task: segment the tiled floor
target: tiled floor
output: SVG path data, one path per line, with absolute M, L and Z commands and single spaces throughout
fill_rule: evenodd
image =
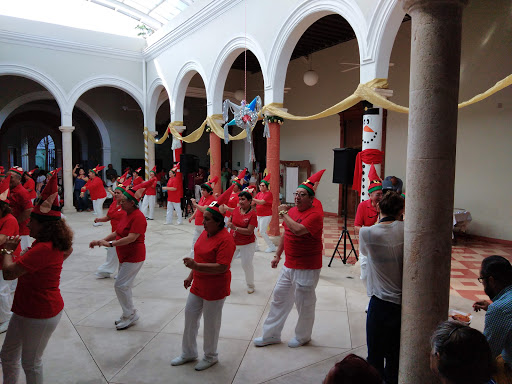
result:
M 283 344 L 260 348 L 253 347 L 251 340 L 261 334 L 262 323 L 267 315 L 274 285 L 280 269 L 270 269 L 271 254 L 257 252 L 254 259 L 256 286 L 256 292 L 250 296 L 246 293 L 243 273 L 239 259 L 232 262 L 232 293 L 227 299 L 224 307 L 219 346 L 219 364 L 204 372 L 195 372 L 191 364 L 172 368 L 168 362 L 180 353 L 184 316 L 183 311 L 188 292 L 183 288 L 183 280 L 188 273 L 182 262 L 190 247 L 194 227 L 187 222 L 184 226 L 163 226 L 165 211 L 158 209 L 155 220 L 148 223 L 148 231 L 146 235 L 147 259 L 135 282 L 134 300 L 141 316 L 137 324 L 125 331 L 116 331 L 113 321 L 120 315 L 120 308 L 113 289 L 114 279 L 97 280 L 93 272 L 105 259 L 105 249 L 88 249 L 88 242 L 103 237 L 109 232 L 110 226 L 92 227 L 93 216 L 89 213 L 69 213 L 68 220 L 75 232 L 74 253 L 64 264 L 61 282 L 61 289 L 65 302 L 64 314 L 43 356 L 45 383 L 81 384 L 110 383 L 126 384 L 161 383 L 241 383 L 272 383 L 276 384 L 321 382 L 330 368 L 350 352 L 366 356 L 364 307 L 369 302 L 359 278 L 359 263 L 345 265 L 339 260 L 334 261 L 331 268 L 326 266 L 339 235 L 340 223 L 334 218 L 325 218 L 326 256 L 317 290 L 317 304 L 313 340 L 309 345 L 296 349 L 287 348 L 286 341 L 293 336 L 297 315 L 293 310 L 283 330 Z M 464 298 L 469 291 L 464 284 L 475 280 L 475 266 L 483 255 L 493 253 L 510 254 L 510 248 L 484 244 L 466 245 L 455 248 L 454 289 L 450 298 L 450 307 L 470 312 L 472 302 Z M 483 313 L 475 313 L 472 325 L 479 330 L 483 328 Z M 198 345 L 202 350 L 202 327 L 199 332 Z M 26 383 L 22 372 L 19 383 Z M 0 336 L 1 344 L 5 334 Z

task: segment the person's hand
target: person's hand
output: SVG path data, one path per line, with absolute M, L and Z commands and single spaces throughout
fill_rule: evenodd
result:
M 191 286 L 193 278 L 191 277 L 187 277 L 184 281 L 184 288 L 187 289 Z
M 83 198 L 85 195 L 85 193 L 83 192 L 80 193 L 80 198 Z
M 100 221 L 98 219 L 100 218 L 95 218 L 94 221 L 94 223 L 98 223 Z
M 475 312 L 477 312 L 481 310 L 487 311 L 488 307 L 491 303 L 490 302 L 486 300 L 481 300 L 483 301 L 478 301 L 473 304 L 473 308 Z
M 108 241 L 104 240 L 98 240 L 98 246 L 110 247 L 110 243 Z
M 2 248 L 3 248 L 10 251 L 14 251 L 18 246 L 21 240 L 21 237 L 19 236 L 11 236 L 7 237 L 5 242 L 3 243 Z
M 281 204 L 280 206 L 279 204 L 278 210 L 279 212 L 284 211 L 288 211 L 290 208 L 291 207 L 286 204 Z
M 228 222 L 227 225 L 228 228 L 234 230 L 236 228 L 234 224 L 232 222 Z
M 89 247 L 90 248 L 92 249 L 93 248 L 96 246 L 99 246 L 99 242 L 98 240 L 94 240 L 90 242 Z
M 277 268 L 277 267 L 279 263 L 281 258 L 279 256 L 275 255 L 271 262 L 271 267 L 273 268 Z
M 190 224 L 192 221 L 192 217 L 189 217 L 188 220 Z
M 195 260 L 189 257 L 187 257 L 183 259 L 184 264 L 187 268 L 194 269 L 197 265 L 198 264 L 194 261 Z

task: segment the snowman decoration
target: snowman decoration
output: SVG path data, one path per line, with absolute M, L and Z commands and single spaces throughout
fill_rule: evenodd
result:
M 380 108 L 373 108 L 372 104 L 368 103 L 365 103 L 365 109 L 363 115 L 362 147 L 362 151 L 369 149 L 373 149 L 382 150 L 382 130 L 383 110 Z M 368 189 L 369 182 L 368 175 L 371 164 L 362 163 L 361 198 L 361 202 L 366 200 L 369 198 Z M 378 174 L 380 174 L 381 168 L 381 164 L 374 164 L 375 167 Z

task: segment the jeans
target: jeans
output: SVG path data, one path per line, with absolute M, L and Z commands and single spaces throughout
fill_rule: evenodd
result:
M 372 295 L 368 308 L 366 328 L 367 338 L 368 357 L 367 362 L 376 368 L 384 379 L 386 384 L 393 384 L 398 383 L 399 353 L 400 349 L 401 313 L 401 306 L 397 304 L 385 301 L 380 299 Z
M 80 211 L 86 210 L 88 207 L 87 198 L 84 196 L 82 199 L 80 196 L 80 190 L 74 190 L 74 195 L 76 203 L 76 209 Z

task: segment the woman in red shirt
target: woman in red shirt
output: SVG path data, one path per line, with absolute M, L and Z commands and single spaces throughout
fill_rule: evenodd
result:
M 126 213 L 117 226 L 116 230 L 103 239 L 92 241 L 89 246 L 93 249 L 95 246 L 116 247 L 120 265 L 114 288 L 119 302 L 122 308 L 123 312 L 120 318 L 115 321 L 116 329 L 121 330 L 126 329 L 135 323 L 139 318 L 137 311 L 134 307 L 132 296 L 132 291 L 133 283 L 144 262 L 146 254 L 145 241 L 145 234 L 147 226 L 146 218 L 138 208 L 139 203 L 144 191 L 152 181 L 142 183 L 132 189 L 125 190 L 119 201 L 121 207 Z
M 201 184 L 201 199 L 197 204 L 195 199 L 191 199 L 193 205 L 195 210 L 192 216 L 188 219 L 190 224 L 195 219 L 195 228 L 190 256 L 193 257 L 194 255 L 194 247 L 197 240 L 201 234 L 204 230 L 203 223 L 203 215 L 206 209 L 215 199 L 213 195 L 213 191 L 214 185 L 218 180 L 217 175 L 215 177 L 205 183 Z
M 150 180 L 152 180 L 152 184 L 146 189 L 144 197 L 140 209 L 142 213 L 143 213 L 147 220 L 154 220 L 154 210 L 156 202 L 156 187 L 158 179 L 157 180 L 156 165 L 150 172 Z
M 235 244 L 232 236 L 226 231 L 225 226 L 222 206 L 227 200 L 232 188 L 231 187 L 205 209 L 203 223 L 205 231 L 199 237 L 194 248 L 194 258 L 184 258 L 184 265 L 192 270 L 184 282 L 185 289 L 191 286 L 185 309 L 185 326 L 182 345 L 182 354 L 171 361 L 171 365 L 178 366 L 197 359 L 198 355 L 196 339 L 198 332 L 200 318 L 204 311 L 204 358 L 195 366 L 195 370 L 200 371 L 207 369 L 218 362 L 217 344 L 221 325 L 222 311 L 225 299 L 230 293 L 230 286 L 231 278 L 230 265 L 235 249 Z
M 24 173 L 24 182 L 23 186 L 29 193 L 30 198 L 32 203 L 34 203 L 35 198 L 37 197 L 37 193 L 35 187 L 35 182 L 32 176 L 36 169 Z
M 0 355 L 2 366 L 4 383 L 16 383 L 19 375 L 19 363 L 20 355 L 27 383 L 43 383 L 42 354 L 61 317 L 64 304 L 59 288 L 63 261 L 72 253 L 73 232 L 62 218 L 58 201 L 57 172 L 55 172 L 42 192 L 32 212 L 29 226 L 30 236 L 36 239 L 31 247 L 22 255 L 13 260 L 13 255 L 20 244 L 20 236 L 9 237 L 0 252 L 3 258 L 3 276 L 7 281 L 19 278 L 12 307 L 12 315 Z
M 177 217 L 177 225 L 181 225 L 182 223 L 181 199 L 183 195 L 181 175 L 177 176 L 177 168 L 174 168 L 169 171 L 169 180 L 166 187 L 161 188 L 167 192 L 167 201 L 168 199 L 167 207 L 166 220 L 165 225 L 172 224 L 173 216 L 173 211 L 176 211 Z
M 99 217 L 103 217 L 103 204 L 107 196 L 104 185 L 102 179 L 98 177 L 98 173 L 106 167 L 97 165 L 95 168 L 89 170 L 88 176 L 90 180 L 82 187 L 80 197 L 84 198 L 85 191 L 89 190 L 90 195 L 93 205 L 93 214 Z M 100 226 L 104 224 L 100 223 L 96 223 L 92 224 L 95 226 Z
M 251 294 L 255 292 L 253 259 L 255 251 L 256 240 L 254 231 L 257 226 L 257 218 L 255 209 L 251 208 L 252 200 L 252 195 L 246 191 L 242 191 L 239 195 L 239 207 L 233 211 L 227 225 L 231 230 L 236 246 L 236 250 L 239 251 L 242 267 L 244 271 L 247 285 L 247 293 Z
M 260 191 L 252 201 L 256 204 L 256 208 L 258 223 L 258 230 L 267 245 L 265 252 L 270 253 L 274 252 L 278 249 L 273 243 L 268 235 L 268 229 L 270 222 L 272 218 L 273 196 L 272 192 L 269 190 L 270 172 L 261 182 L 259 186 Z

